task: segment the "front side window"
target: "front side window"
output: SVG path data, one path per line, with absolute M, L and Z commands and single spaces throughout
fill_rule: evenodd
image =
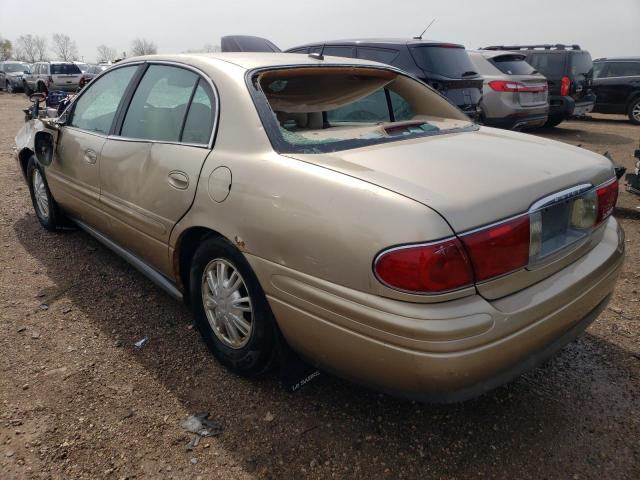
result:
M 254 77 L 255 95 L 259 114 L 274 148 L 281 153 L 317 153 L 337 151 L 385 142 L 475 128 L 466 116 L 447 101 L 420 82 L 390 70 L 365 67 L 333 67 L 307 68 L 301 67 L 261 72 Z
M 347 46 L 328 46 L 324 48 L 323 55 L 331 56 L 346 57 L 350 57 L 348 58 L 354 57 L 353 51 L 354 51 L 353 47 Z
M 180 141 L 180 136 L 188 105 L 199 78 L 194 72 L 181 68 L 162 65 L 150 65 L 137 88 L 125 117 L 121 132 L 122 137 L 150 140 L 174 142 Z
M 22 72 L 26 70 L 27 68 L 26 64 L 5 64 L 4 67 L 4 71 L 7 72 Z
M 107 135 L 110 131 L 112 123 L 121 100 L 126 89 L 138 66 L 127 66 L 112 71 L 89 85 L 85 91 L 75 103 L 71 119 L 69 123 L 70 126 Z
M 378 62 L 388 64 L 392 64 L 393 60 L 398 56 L 399 52 L 396 50 L 384 48 L 362 47 L 358 47 L 357 51 L 358 53 L 358 58 L 360 58 Z
M 593 70 L 593 78 L 596 79 L 601 78 L 605 76 L 605 72 L 607 68 L 606 64 L 604 63 L 594 63 Z

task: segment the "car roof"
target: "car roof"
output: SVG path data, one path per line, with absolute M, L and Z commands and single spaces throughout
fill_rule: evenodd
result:
M 595 59 L 594 62 L 609 61 L 640 61 L 640 57 L 638 56 L 624 56 L 620 57 L 607 57 Z
M 436 45 L 445 45 L 458 48 L 464 48 L 464 45 L 441 41 L 410 38 L 361 38 L 359 39 L 351 39 L 331 40 L 315 42 L 296 46 L 291 48 L 297 48 L 324 45 L 361 45 L 359 44 L 380 46 L 389 45 L 423 45 L 427 46 Z
M 218 52 L 212 53 L 178 54 L 172 55 L 153 55 L 128 58 L 117 63 L 119 65 L 139 61 L 170 61 L 188 64 L 214 63 L 220 61 L 230 63 L 245 69 L 261 68 L 266 67 L 295 66 L 332 64 L 345 65 L 365 65 L 388 66 L 373 61 L 342 57 L 326 56 L 321 60 L 313 58 L 306 54 L 294 53 L 254 52 Z

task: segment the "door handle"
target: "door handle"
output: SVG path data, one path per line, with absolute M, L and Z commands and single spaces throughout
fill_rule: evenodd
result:
M 95 164 L 97 160 L 97 156 L 96 152 L 90 149 L 86 149 L 84 153 L 84 161 L 89 164 Z
M 179 171 L 171 171 L 168 175 L 168 183 L 173 187 L 180 190 L 187 190 L 189 183 L 189 178 L 186 173 Z

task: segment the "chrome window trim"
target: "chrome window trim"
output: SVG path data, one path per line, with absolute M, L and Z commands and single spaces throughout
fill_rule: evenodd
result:
M 144 64 L 153 65 L 164 65 L 187 69 L 192 71 L 207 82 L 213 91 L 215 113 L 212 126 L 212 131 L 208 143 L 204 144 L 198 144 L 183 142 L 179 142 L 123 137 L 119 135 L 103 135 L 107 139 L 131 142 L 157 143 L 162 144 L 182 145 L 203 148 L 212 149 L 216 138 L 220 114 L 220 102 L 218 90 L 210 77 L 203 71 L 188 64 L 174 61 L 155 60 L 149 61 L 140 60 L 129 62 L 122 62 L 103 71 L 92 79 L 91 84 L 104 75 L 115 70 L 115 69 Z M 71 103 L 63 112 L 61 116 L 71 108 L 77 101 L 89 89 L 86 89 L 76 96 Z M 95 132 L 70 125 L 66 125 L 67 128 L 73 128 L 84 132 L 95 133 Z

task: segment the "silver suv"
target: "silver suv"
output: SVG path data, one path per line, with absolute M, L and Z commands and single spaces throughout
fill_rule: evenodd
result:
M 514 52 L 513 51 L 470 51 L 469 55 L 476 69 L 484 78 L 481 106 L 483 114 L 483 123 L 489 126 L 517 130 L 543 126 L 547 120 L 549 111 L 548 98 L 548 86 L 546 78 L 526 62 L 526 55 Z
M 51 61 L 53 62 L 39 62 L 33 65 L 30 75 L 26 76 L 24 81 L 25 85 L 25 90 L 28 95 L 31 91 L 46 92 L 53 90 L 60 90 L 74 92 L 78 89 L 80 80 L 82 73 L 79 67 L 75 63 L 71 62 Z

